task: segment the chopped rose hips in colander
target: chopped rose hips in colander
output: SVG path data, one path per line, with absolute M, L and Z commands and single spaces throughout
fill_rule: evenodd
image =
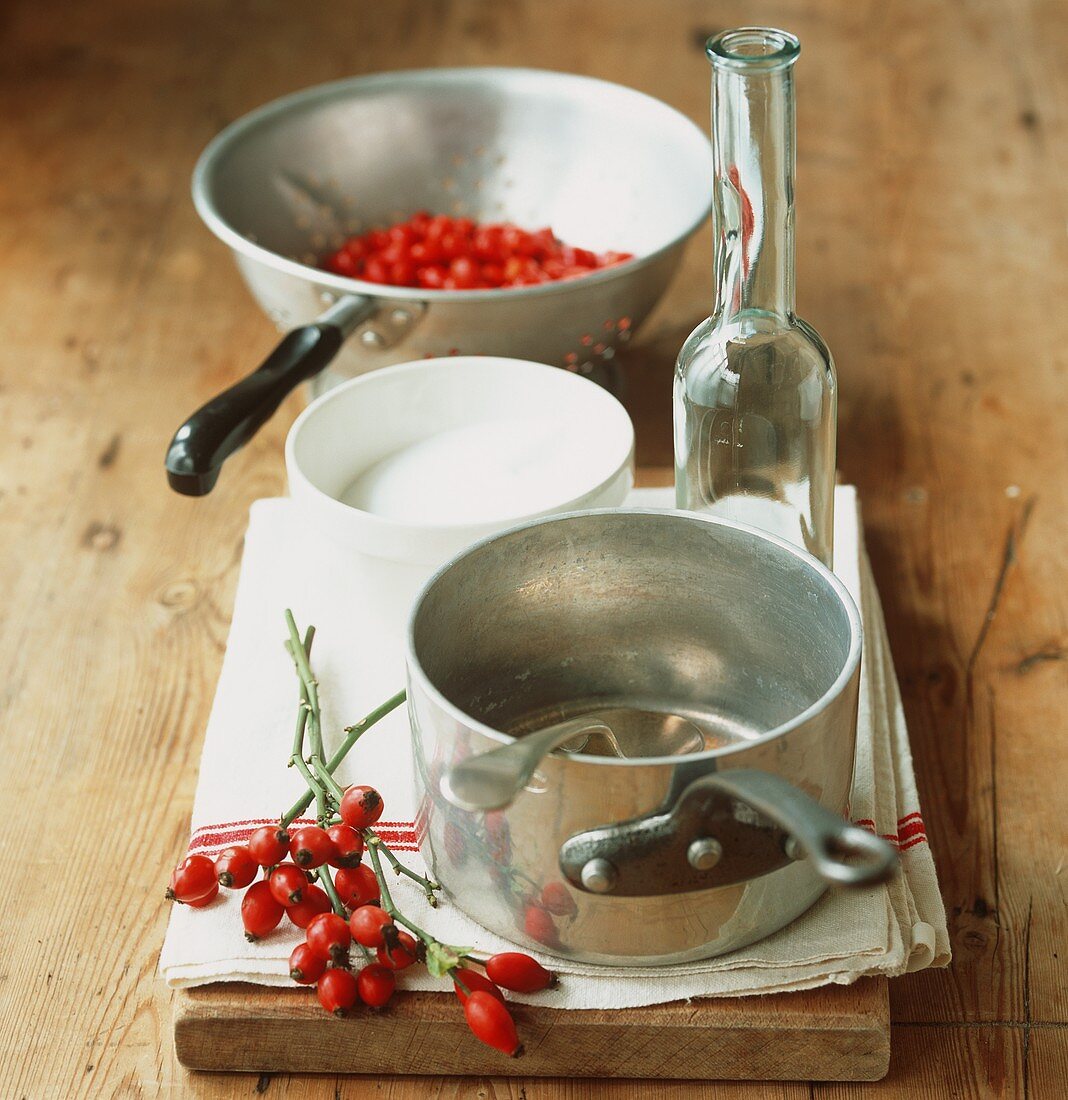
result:
M 602 253 L 571 246 L 557 239 L 549 227 L 530 232 L 509 223 L 479 224 L 468 218 L 433 215 L 423 211 L 387 229 L 376 229 L 348 239 L 341 248 L 324 259 L 321 267 L 336 274 L 389 285 L 440 290 L 492 289 L 518 287 L 574 278 L 633 259 L 633 254 L 613 251 Z

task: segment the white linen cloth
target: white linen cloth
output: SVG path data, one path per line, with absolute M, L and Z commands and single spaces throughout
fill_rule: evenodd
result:
M 403 639 L 408 607 L 425 577 L 424 568 L 353 556 L 302 527 L 288 499 L 266 499 L 253 504 L 228 644 L 204 745 L 188 850 L 212 855 L 283 813 L 304 790 L 297 771 L 285 767 L 291 749 L 298 685 L 284 642 L 283 609 L 291 607 L 300 628 L 317 626 L 311 662 L 320 685 L 327 753 L 336 746 L 344 728 L 404 686 Z M 816 905 L 781 931 L 753 945 L 714 959 L 665 967 L 605 968 L 538 956 L 564 977 L 557 989 L 521 999 L 560 1008 L 606 1008 L 643 1005 L 697 997 L 756 994 L 851 982 L 867 974 L 896 975 L 949 962 L 950 950 L 944 910 L 920 811 L 905 724 L 880 606 L 863 543 L 855 489 L 841 486 L 836 492 L 835 569 L 861 608 L 865 631 L 855 773 L 851 804 L 854 820 L 883 834 L 900 849 L 903 872 L 889 884 L 866 889 L 832 889 Z M 246 943 L 239 916 L 239 895 L 221 891 L 219 900 L 203 910 L 174 905 L 159 964 L 167 983 L 178 988 L 228 980 L 287 986 L 287 957 L 303 935 L 286 921 L 262 942 Z M 338 771 L 340 782 L 369 782 L 383 793 L 386 810 L 379 832 L 414 870 L 425 870 L 415 842 L 411 760 L 407 714 L 401 706 L 362 738 Z M 411 918 L 444 942 L 474 947 L 483 955 L 511 946 L 464 915 L 447 897 L 432 911 L 410 880 L 397 879 L 393 896 Z M 451 990 L 451 986 L 414 967 L 403 974 L 402 988 Z M 629 503 L 649 507 L 672 507 L 672 490 L 636 490 Z

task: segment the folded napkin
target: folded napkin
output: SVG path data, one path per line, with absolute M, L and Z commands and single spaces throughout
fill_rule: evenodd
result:
M 300 629 L 317 626 L 312 663 L 321 687 L 327 752 L 335 746 L 342 730 L 404 685 L 403 640 L 407 611 L 426 574 L 425 568 L 359 557 L 315 537 L 301 526 L 288 499 L 259 500 L 252 508 L 228 645 L 205 739 L 188 851 L 213 855 L 286 810 L 304 790 L 294 769 L 287 769 L 296 710 L 297 680 L 285 649 L 284 607 L 292 607 Z M 696 997 L 766 993 L 853 981 L 868 974 L 896 975 L 949 962 L 950 951 L 944 911 L 919 807 L 905 723 L 880 606 L 862 539 L 855 489 L 841 486 L 836 493 L 835 569 L 861 609 L 865 632 L 855 773 L 850 807 L 854 821 L 887 837 L 900 850 L 903 872 L 889 884 L 865 889 L 833 889 L 788 927 L 757 943 L 711 960 L 661 967 L 606 968 L 542 957 L 566 978 L 555 991 L 538 994 L 536 1003 L 565 1008 L 604 1008 L 642 1005 Z M 264 941 L 249 945 L 242 935 L 238 898 L 225 892 L 203 911 L 174 905 L 161 957 L 161 972 L 175 988 L 226 980 L 286 986 L 288 956 L 302 935 L 286 922 Z M 370 782 L 382 792 L 387 808 L 377 830 L 413 869 L 425 871 L 416 843 L 408 720 L 401 707 L 360 740 L 339 771 L 340 782 Z M 393 888 L 395 899 L 413 919 L 445 942 L 471 946 L 484 955 L 511 946 L 464 915 L 445 897 L 433 912 L 410 881 L 401 878 Z M 671 507 L 671 490 L 637 490 L 629 503 L 649 507 Z M 447 988 L 422 970 L 404 972 L 404 988 Z

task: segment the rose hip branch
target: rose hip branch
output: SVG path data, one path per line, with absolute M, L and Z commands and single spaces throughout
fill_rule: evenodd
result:
M 481 961 L 467 948 L 444 944 L 406 917 L 393 900 L 384 865 L 417 883 L 433 906 L 440 885 L 406 867 L 373 830 L 385 806 L 376 788 L 358 783 L 343 789 L 333 777 L 338 765 L 366 731 L 405 700 L 402 691 L 346 731 L 344 742 L 328 760 L 324 751 L 318 687 L 309 663 L 314 627 L 301 639 L 291 612 L 287 610 L 288 650 L 293 659 L 301 690 L 289 767 L 297 768 L 309 789 L 275 824 L 252 830 L 245 843 L 224 849 L 214 860 L 203 854 L 190 855 L 173 871 L 167 898 L 200 909 L 216 901 L 220 887 L 243 892 L 241 914 L 246 936 L 252 942 L 274 933 L 284 918 L 305 931 L 305 940 L 290 954 L 290 977 L 300 985 L 315 985 L 322 1008 L 338 1017 L 348 1015 L 359 1005 L 381 1010 L 395 993 L 398 972 L 423 964 L 432 975 L 452 982 L 470 1029 L 480 1040 L 514 1057 L 523 1051 L 502 989 L 531 994 L 554 984 L 556 977 L 533 958 L 520 952 L 503 952 Z M 289 832 L 291 824 L 314 800 L 317 823 Z

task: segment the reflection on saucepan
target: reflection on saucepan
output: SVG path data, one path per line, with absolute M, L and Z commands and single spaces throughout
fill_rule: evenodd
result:
M 833 883 L 875 882 L 893 872 L 896 857 L 884 842 L 845 820 L 853 763 L 861 636 L 859 613 L 839 581 L 806 552 L 753 528 L 703 515 L 633 510 L 576 513 L 527 524 L 483 541 L 458 556 L 426 584 L 411 614 L 408 657 L 411 719 L 418 757 L 430 763 L 417 776 L 428 806 L 424 851 L 440 881 L 472 918 L 502 934 L 579 960 L 619 965 L 675 962 L 721 954 L 777 930 L 804 911 Z

